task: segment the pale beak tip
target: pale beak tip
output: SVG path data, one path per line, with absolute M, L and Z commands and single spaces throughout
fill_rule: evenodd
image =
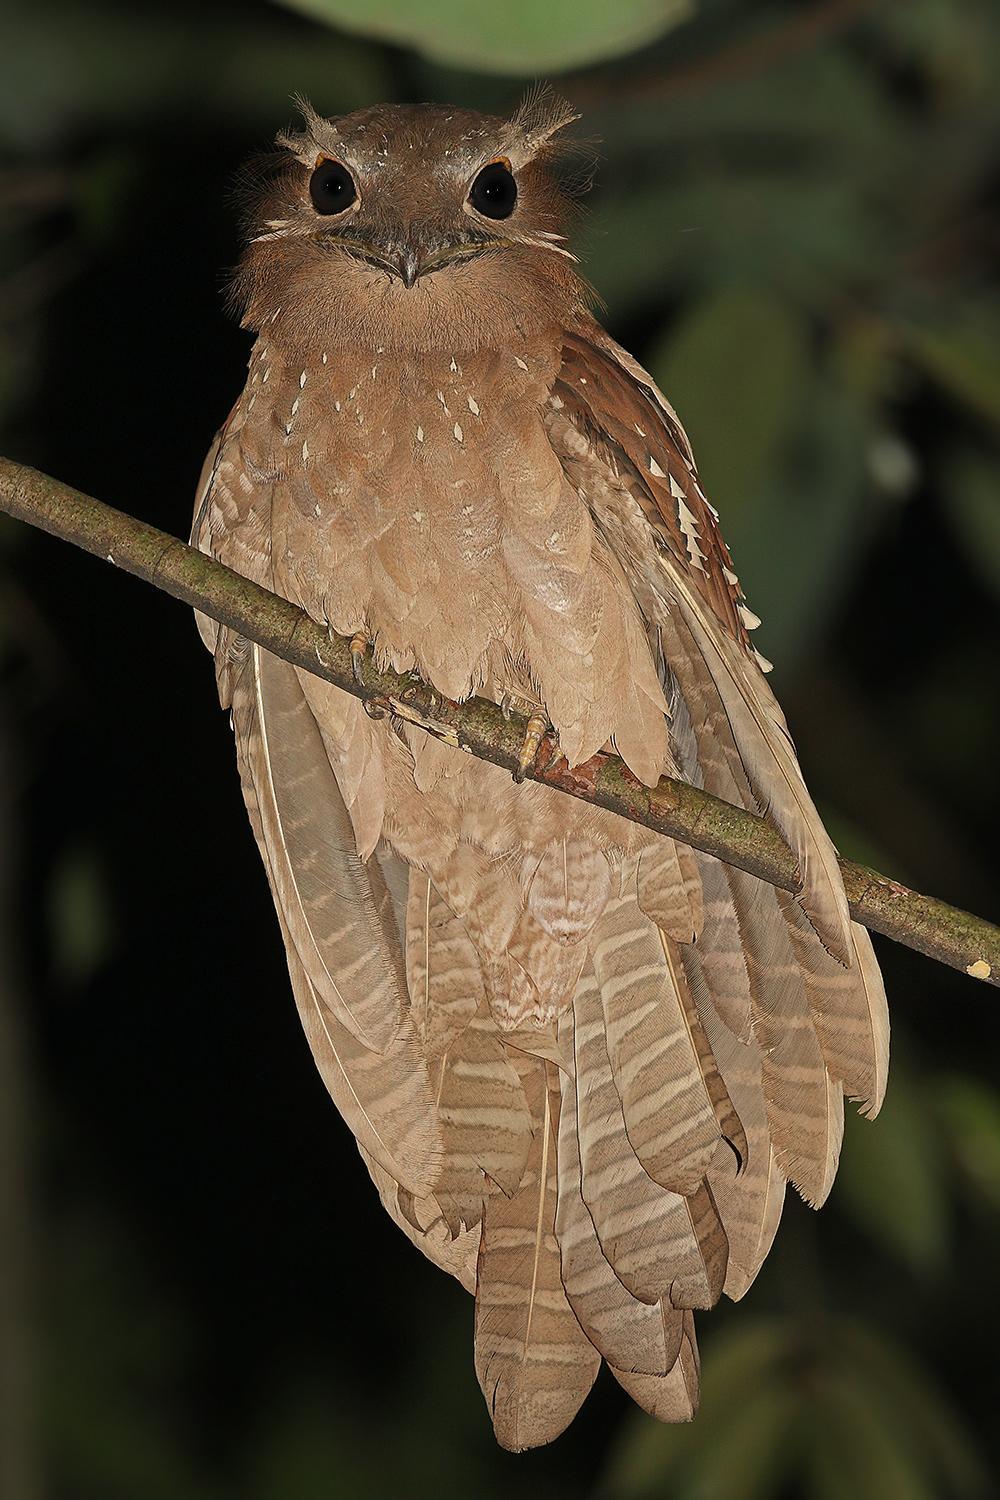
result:
M 410 247 L 400 253 L 398 260 L 399 273 L 406 289 L 412 288 L 419 275 L 420 267 L 419 259 L 415 251 Z

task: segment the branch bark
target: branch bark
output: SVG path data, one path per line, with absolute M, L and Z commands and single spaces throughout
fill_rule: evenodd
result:
M 442 698 L 425 684 L 381 667 L 368 655 L 361 685 L 354 678 L 348 639 L 333 636 L 294 605 L 209 558 L 178 539 L 32 469 L 0 457 L 0 510 L 65 540 L 146 581 L 261 644 L 275 654 L 364 700 L 373 717 L 391 712 L 443 741 L 513 772 L 526 727 L 525 717 L 475 697 L 459 705 Z M 551 736 L 545 737 L 532 778 L 556 790 L 586 800 L 717 857 L 783 889 L 796 892 L 800 881 L 794 857 L 775 829 L 764 820 L 685 783 L 664 777 L 654 789 L 640 784 L 617 755 L 604 752 L 571 769 Z M 840 864 L 852 915 L 862 925 L 981 980 L 1000 985 L 1000 928 L 983 919 L 916 892 L 871 869 L 843 859 Z

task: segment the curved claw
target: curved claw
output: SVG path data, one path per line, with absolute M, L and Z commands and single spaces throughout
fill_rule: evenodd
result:
M 368 640 L 364 632 L 357 632 L 351 637 L 350 651 L 352 666 L 352 674 L 357 685 L 363 687 L 364 683 L 362 670 L 366 651 L 368 646 Z
M 547 716 L 536 710 L 530 716 L 519 753 L 517 769 L 513 773 L 514 783 L 521 784 L 530 770 L 534 769 L 539 748 L 549 726 Z

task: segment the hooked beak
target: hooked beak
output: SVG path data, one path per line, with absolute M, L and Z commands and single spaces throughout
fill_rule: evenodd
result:
M 416 251 L 412 246 L 408 246 L 399 253 L 397 260 L 397 271 L 407 289 L 412 288 L 421 272 L 422 268 Z
M 470 259 L 495 247 L 488 243 L 476 242 L 464 242 L 430 250 L 411 244 L 385 246 L 358 239 L 351 239 L 337 235 L 330 238 L 330 247 L 340 249 L 359 260 L 400 280 L 407 289 L 411 289 L 419 279 L 453 262 Z

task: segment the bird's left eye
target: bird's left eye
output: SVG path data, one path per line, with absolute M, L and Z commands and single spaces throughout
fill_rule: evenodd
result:
M 347 209 L 357 199 L 357 190 L 351 174 L 341 163 L 334 160 L 325 160 L 318 164 L 312 174 L 309 185 L 310 196 L 315 210 L 322 215 L 337 214 Z
M 517 200 L 517 184 L 509 168 L 504 162 L 495 161 L 483 168 L 476 177 L 469 192 L 469 201 L 478 212 L 488 218 L 498 220 L 508 218 L 513 211 Z

